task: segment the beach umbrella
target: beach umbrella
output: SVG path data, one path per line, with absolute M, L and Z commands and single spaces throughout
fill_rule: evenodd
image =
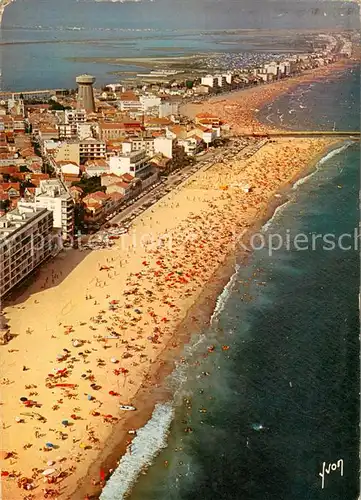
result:
M 68 420 L 64 420 L 61 422 L 62 424 L 63 425 L 66 427 L 67 427 L 69 423 Z
M 100 479 L 103 483 L 104 482 L 106 478 L 105 471 L 102 469 L 100 469 Z
M 87 397 L 87 398 L 90 402 L 93 398 L 93 396 L 88 394 Z
M 53 448 L 54 446 L 52 443 L 48 442 L 44 445 L 48 448 Z
M 110 361 L 113 363 L 118 363 L 119 362 L 117 358 L 113 357 L 112 357 Z

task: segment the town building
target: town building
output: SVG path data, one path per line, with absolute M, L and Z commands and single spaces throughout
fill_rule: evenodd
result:
M 214 76 L 209 74 L 201 78 L 201 85 L 209 87 L 214 88 L 218 87 L 218 78 Z
M 44 146 L 51 156 L 54 158 L 55 162 L 69 162 L 77 164 L 81 163 L 80 162 L 80 143 L 75 141 L 67 141 L 65 142 L 53 142 L 45 143 Z
M 149 157 L 144 150 L 136 152 L 124 153 L 118 156 L 113 157 L 109 158 L 110 172 L 120 176 L 124 174 L 129 174 L 134 176 L 139 177 L 144 170 L 149 166 Z
M 64 124 L 82 123 L 86 122 L 87 118 L 87 115 L 85 109 L 72 109 L 68 110 L 68 109 L 64 111 Z
M 88 138 L 83 140 L 79 142 L 79 153 L 80 163 L 83 164 L 87 161 L 92 160 L 106 158 L 106 144 L 104 141 L 92 138 Z
M 53 217 L 52 212 L 46 209 L 38 207 L 18 207 L 18 208 L 5 214 L 4 216 L 0 217 L 0 298 L 4 297 L 10 291 L 25 278 L 45 260 L 52 255 L 52 239 Z
M 141 104 L 139 96 L 138 96 L 132 92 L 128 91 L 121 94 L 119 100 L 119 107 L 121 111 L 130 112 L 138 112 L 142 111 L 142 104 Z
M 35 198 L 31 201 L 22 200 L 18 202 L 18 207 L 36 207 L 45 208 L 53 213 L 53 227 L 58 230 L 64 240 L 70 239 L 73 235 L 74 229 L 74 203 L 72 197 L 60 179 L 50 179 L 48 180 L 41 180 L 39 186 L 35 191 Z
M 126 136 L 127 134 L 141 132 L 142 128 L 140 121 L 128 118 L 124 120 L 117 122 L 101 122 L 99 125 L 99 131 L 101 139 L 106 140 L 113 140 L 121 138 Z
M 84 170 L 87 177 L 101 176 L 101 175 L 109 173 L 110 169 L 108 161 L 104 159 L 99 159 L 97 160 L 91 160 L 86 162 Z
M 125 154 L 138 151 L 145 150 L 148 155 L 153 155 L 155 151 L 154 147 L 154 143 L 155 137 L 131 137 L 122 142 L 122 153 L 126 153 Z

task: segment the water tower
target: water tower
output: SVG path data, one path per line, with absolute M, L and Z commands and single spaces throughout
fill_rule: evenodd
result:
M 95 81 L 95 77 L 85 74 L 77 77 L 76 80 L 78 87 L 77 107 L 80 109 L 84 109 L 88 112 L 95 112 L 95 106 L 93 90 L 93 85 Z

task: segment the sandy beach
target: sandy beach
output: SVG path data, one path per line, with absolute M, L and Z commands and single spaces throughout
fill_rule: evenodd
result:
M 244 150 L 229 163 L 219 163 L 194 175 L 135 220 L 129 234 L 122 236 L 113 247 L 88 253 L 77 250 L 65 251 L 43 266 L 30 285 L 4 306 L 4 311 L 14 337 L 8 345 L 2 347 L 1 367 L 2 467 L 2 498 L 34 500 L 46 498 L 82 499 L 97 492 L 108 473 L 107 456 L 119 456 L 130 437 L 126 432 L 146 422 L 155 400 L 165 397 L 161 384 L 166 362 L 180 353 L 183 337 L 178 335 L 180 325 L 185 318 L 197 325 L 198 317 L 190 316 L 207 286 L 216 279 L 215 274 L 233 253 L 241 235 L 257 227 L 278 199 L 273 196 L 305 172 L 315 160 L 334 144 L 335 139 L 280 139 L 265 143 L 261 149 L 249 157 Z M 282 82 L 249 90 L 236 97 L 219 99 L 195 108 L 224 115 L 236 131 L 262 129 L 253 112 L 298 82 Z M 136 406 L 135 412 L 120 411 L 119 404 Z M 244 121 L 238 128 L 237 118 L 241 113 Z M 220 279 L 213 290 L 223 287 Z M 316 78 L 315 73 L 304 78 Z M 231 115 L 228 105 L 234 107 Z
M 237 134 L 259 132 L 275 131 L 277 129 L 269 124 L 261 123 L 257 118 L 257 113 L 262 107 L 271 102 L 279 96 L 288 92 L 299 84 L 310 83 L 317 81 L 327 80 L 332 75 L 333 80 L 338 76 L 342 77 L 345 68 L 355 65 L 355 60 L 350 60 L 346 61 L 340 61 L 331 65 L 326 66 L 311 70 L 305 71 L 302 75 L 283 80 L 270 84 L 262 85 L 212 97 L 209 100 L 199 104 L 188 103 L 181 108 L 181 113 L 193 119 L 196 114 L 209 111 L 209 101 L 212 105 L 212 113 L 227 121 L 230 124 L 232 132 Z

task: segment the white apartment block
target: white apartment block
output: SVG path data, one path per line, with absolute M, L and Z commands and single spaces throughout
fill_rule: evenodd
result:
M 99 127 L 97 123 L 85 122 L 75 122 L 69 124 L 63 123 L 57 125 L 59 139 L 75 139 L 82 140 L 96 136 L 99 134 Z
M 167 137 L 145 138 L 130 138 L 122 143 L 122 154 L 129 154 L 133 152 L 145 151 L 147 155 L 151 156 L 157 153 L 162 153 L 165 157 L 169 158 L 173 158 L 173 140 Z
M 0 218 L 0 297 L 2 297 L 27 276 L 40 264 L 52 254 L 52 243 L 51 239 L 53 223 L 53 217 L 51 212 L 45 209 L 39 208 L 18 208 L 9 212 Z
M 198 143 L 196 139 L 191 137 L 190 138 L 182 139 L 178 139 L 178 144 L 184 148 L 184 152 L 189 156 L 194 156 L 197 152 L 198 147 Z
M 174 115 L 178 115 L 179 113 L 179 103 L 177 102 L 173 102 L 165 101 L 160 104 L 159 108 L 159 112 L 158 114 L 159 118 L 168 117 L 166 116 Z
M 173 158 L 173 150 L 174 142 L 171 138 L 167 137 L 156 137 L 154 140 L 154 149 L 155 153 L 160 153 L 164 156 L 168 158 Z
M 45 208 L 53 213 L 53 227 L 60 232 L 64 240 L 72 237 L 74 230 L 74 201 L 62 182 L 58 179 L 50 179 L 48 180 L 41 180 L 40 185 L 35 191 L 35 196 L 33 201 L 24 201 L 22 200 L 18 202 L 18 207 L 27 208 L 33 207 L 40 208 Z
M 154 137 L 148 138 L 144 138 L 138 137 L 140 138 L 130 138 L 122 143 L 122 153 L 127 154 L 140 151 L 145 150 L 147 155 L 152 155 L 155 153 L 154 144 Z
M 265 68 L 266 72 L 275 76 L 277 76 L 278 70 L 278 64 L 275 62 L 271 62 L 269 63 L 264 65 L 264 70 Z
M 222 77 L 224 77 L 227 84 L 230 85 L 232 84 L 233 80 L 233 74 L 231 72 L 227 72 L 227 73 L 222 74 Z
M 149 157 L 144 150 L 137 152 L 133 152 L 109 158 L 110 173 L 120 176 L 127 173 L 136 177 L 140 175 L 149 165 Z
M 124 93 L 128 95 L 121 95 L 119 103 L 119 107 L 121 111 L 126 112 L 133 112 L 142 111 L 142 105 L 140 101 L 139 97 L 134 94 L 130 93 L 128 93 L 130 94 Z
M 217 80 L 217 84 L 219 88 L 223 88 L 227 85 L 227 81 L 226 76 L 221 74 L 218 74 L 213 77 Z
M 218 78 L 217 78 L 212 75 L 207 75 L 201 78 L 201 85 L 204 85 L 212 88 L 217 86 L 218 84 Z
M 142 95 L 139 97 L 139 101 L 141 105 L 141 108 L 143 112 L 147 112 L 153 108 L 157 108 L 157 112 L 162 101 L 160 97 L 153 95 Z

